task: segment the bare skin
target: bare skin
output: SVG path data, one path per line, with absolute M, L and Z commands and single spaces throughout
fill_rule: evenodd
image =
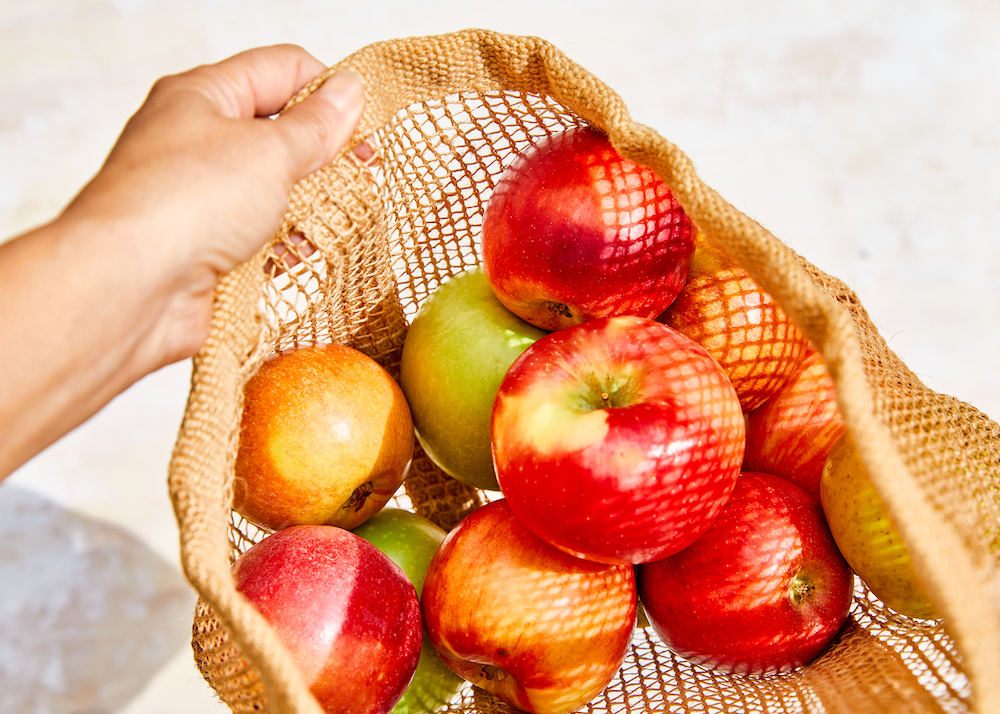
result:
M 220 276 L 251 257 L 275 233 L 284 211 L 288 192 L 297 180 L 327 164 L 345 146 L 361 114 L 364 98 L 360 80 L 347 72 L 334 75 L 317 91 L 277 119 L 270 119 L 296 92 L 327 67 L 299 47 L 285 45 L 251 50 L 224 61 L 160 79 L 127 125 L 99 172 L 54 220 L 0 245 L 0 374 L 5 376 L 0 398 L 0 480 L 98 411 L 111 399 L 146 374 L 196 353 L 208 335 L 213 290 Z

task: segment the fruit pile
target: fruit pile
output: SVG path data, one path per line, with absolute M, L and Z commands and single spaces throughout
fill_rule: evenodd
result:
M 372 359 L 339 344 L 298 347 L 272 356 L 246 386 L 233 492 L 233 510 L 271 533 L 235 560 L 236 586 L 269 621 L 289 650 L 321 706 L 328 712 L 433 712 L 469 681 L 517 708 L 540 714 L 573 712 L 601 694 L 622 666 L 638 621 L 645 621 L 675 653 L 707 667 L 743 674 L 783 672 L 805 665 L 828 647 L 849 617 L 856 573 L 887 605 L 910 617 L 936 616 L 914 573 L 904 546 L 868 478 L 837 413 L 834 387 L 820 356 L 779 307 L 745 272 L 701 237 L 666 185 L 649 169 L 622 158 L 599 132 L 581 126 L 554 134 L 526 149 L 504 171 L 482 215 L 481 266 L 446 280 L 419 308 L 403 345 L 398 383 Z M 416 437 L 426 454 L 450 477 L 490 493 L 489 501 L 447 533 L 416 514 L 387 505 L 405 480 Z

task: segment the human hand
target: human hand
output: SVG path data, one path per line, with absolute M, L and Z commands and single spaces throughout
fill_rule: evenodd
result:
M 102 222 L 123 221 L 141 264 L 129 268 L 162 278 L 168 266 L 172 273 L 168 287 L 173 305 L 162 321 L 160 355 L 152 360 L 151 369 L 194 354 L 207 336 L 213 290 L 220 276 L 252 256 L 274 233 L 285 210 L 287 194 L 297 180 L 329 163 L 349 139 L 363 108 L 364 91 L 359 79 L 350 73 L 337 73 L 315 92 L 275 120 L 269 119 L 301 88 L 326 67 L 301 48 L 287 45 L 247 51 L 224 61 L 158 80 L 140 110 L 132 117 L 99 173 L 66 210 L 65 218 L 87 217 Z
M 334 74 L 321 87 L 276 119 L 271 118 L 307 83 L 327 68 L 304 50 L 290 45 L 257 49 L 156 82 L 143 105 L 129 121 L 100 171 L 56 220 L 0 245 L 0 345 L 0 370 L 9 380 L 0 403 L 0 479 L 93 414 L 132 383 L 158 368 L 195 354 L 208 335 L 215 287 L 220 276 L 247 260 L 277 231 L 290 191 L 297 180 L 329 163 L 347 143 L 363 110 L 363 89 L 357 76 Z

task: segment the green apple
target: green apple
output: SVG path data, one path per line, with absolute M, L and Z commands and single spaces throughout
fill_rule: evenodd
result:
M 850 436 L 845 433 L 830 449 L 820 481 L 820 499 L 832 534 L 845 559 L 859 577 L 884 604 L 902 614 L 919 619 L 935 619 L 939 617 L 930 598 L 919 581 L 908 549 L 883 500 L 875 488 Z
M 401 568 L 414 585 L 419 599 L 430 562 L 446 534 L 444 530 L 422 516 L 402 509 L 386 507 L 352 532 L 373 544 Z M 446 704 L 464 682 L 444 664 L 431 645 L 426 633 L 423 637 L 418 664 L 412 682 L 390 714 L 430 714 Z
M 473 268 L 447 280 L 423 303 L 409 328 L 402 350 L 400 384 L 409 404 L 418 440 L 426 453 L 444 472 L 459 481 L 485 490 L 498 490 L 490 446 L 490 418 L 498 387 L 511 363 L 531 344 L 547 333 L 516 317 L 495 297 L 482 269 Z

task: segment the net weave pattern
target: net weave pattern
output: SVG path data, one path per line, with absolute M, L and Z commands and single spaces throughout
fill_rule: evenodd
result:
M 233 513 L 231 488 L 243 384 L 273 350 L 315 342 L 338 342 L 358 348 L 396 374 L 407 324 L 427 296 L 448 277 L 477 264 L 479 232 L 484 205 L 503 168 L 531 141 L 573 125 L 590 124 L 606 132 L 622 154 L 652 168 L 669 184 L 703 235 L 726 251 L 772 296 L 820 351 L 836 383 L 840 409 L 878 488 L 899 524 L 946 624 L 909 620 L 890 611 L 859 583 L 850 622 L 831 648 L 815 663 L 789 674 L 750 677 L 709 671 L 677 658 L 647 629 L 637 629 L 631 651 L 617 678 L 587 712 L 998 712 L 1000 702 L 1000 427 L 973 407 L 931 391 L 890 351 L 851 290 L 792 251 L 701 182 L 686 156 L 651 129 L 635 123 L 613 91 L 543 40 L 474 30 L 454 34 L 377 43 L 336 64 L 292 101 L 305 97 L 328 75 L 344 67 L 362 76 L 367 88 L 367 107 L 349 152 L 295 186 L 282 227 L 266 249 L 220 282 L 210 338 L 195 359 L 190 397 L 170 468 L 170 489 L 180 528 L 182 564 L 200 596 L 194 617 L 192 646 L 203 676 L 234 712 L 319 712 L 275 633 L 235 591 L 229 571 L 230 560 L 266 534 Z M 418 449 L 410 473 L 394 504 L 427 516 L 447 529 L 494 495 L 481 492 L 445 477 Z M 470 685 L 459 693 L 446 712 L 507 712 L 509 707 Z

